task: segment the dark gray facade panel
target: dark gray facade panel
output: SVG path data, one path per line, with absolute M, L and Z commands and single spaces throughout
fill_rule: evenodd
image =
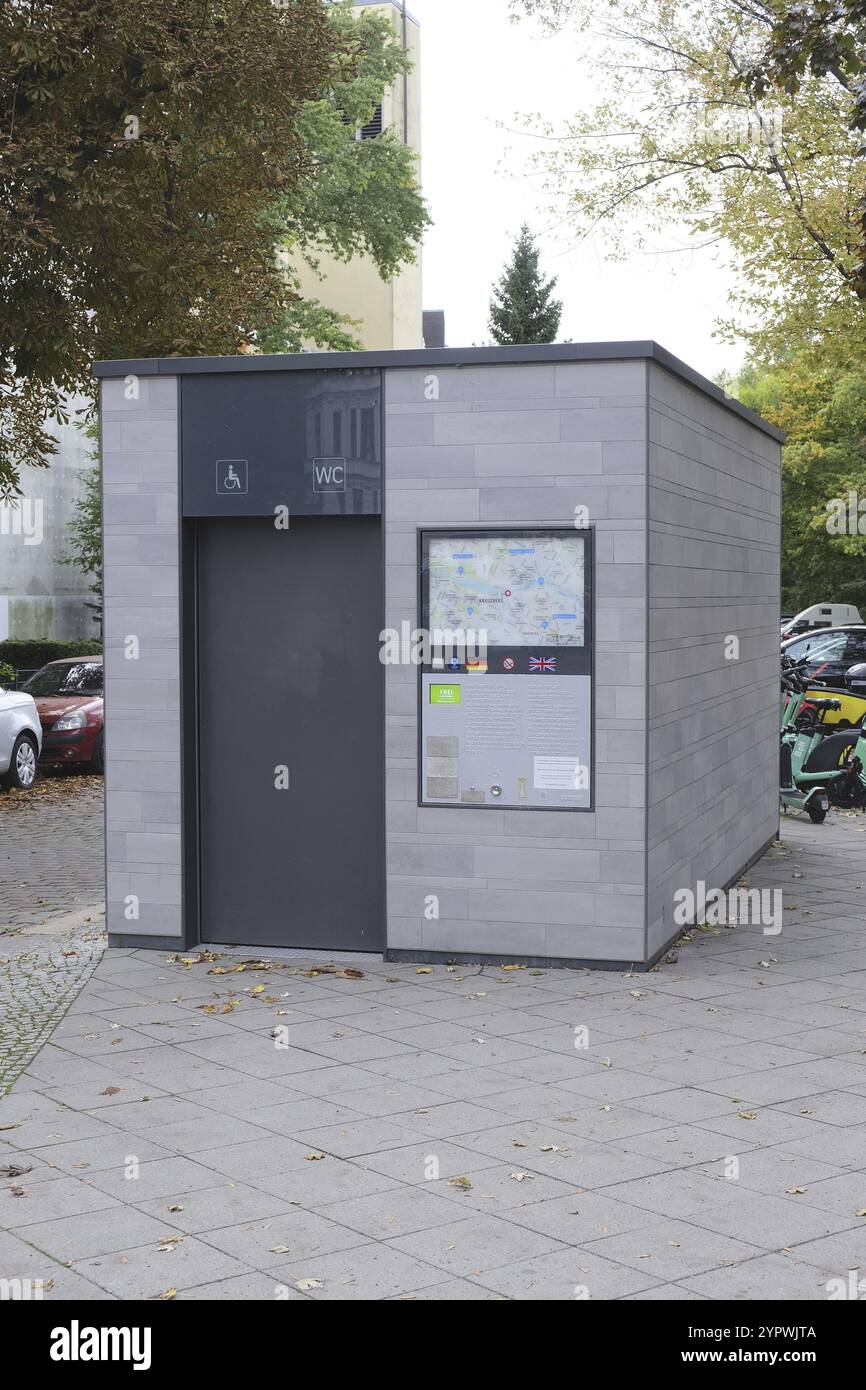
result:
M 378 515 L 382 508 L 382 374 L 373 368 L 353 371 L 304 371 L 281 374 L 187 376 L 181 379 L 181 438 L 182 510 L 185 517 L 272 516 L 283 507 L 292 516 Z
M 199 807 L 202 936 L 208 941 L 325 949 L 380 951 L 384 945 L 383 832 L 384 768 L 383 669 L 378 657 L 382 585 L 382 541 L 378 518 L 297 518 L 286 534 L 265 520 L 243 519 L 198 522 L 198 691 L 200 788 Z

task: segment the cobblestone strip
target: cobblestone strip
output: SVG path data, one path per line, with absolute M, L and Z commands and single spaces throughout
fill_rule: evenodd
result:
M 90 977 L 102 957 L 106 942 L 105 933 L 100 929 L 78 935 L 70 935 L 0 961 L 0 1097 L 4 1096 L 40 1050 Z

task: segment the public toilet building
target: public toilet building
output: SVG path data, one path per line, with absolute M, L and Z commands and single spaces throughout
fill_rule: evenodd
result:
M 651 341 L 510 348 L 100 362 L 105 561 L 106 837 L 108 927 L 112 944 L 190 949 L 200 943 L 380 953 L 393 960 L 649 966 L 681 931 L 677 893 L 729 886 L 778 833 L 780 433 Z

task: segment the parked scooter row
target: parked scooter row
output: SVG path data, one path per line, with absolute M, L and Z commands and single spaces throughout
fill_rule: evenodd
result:
M 837 729 L 825 722 L 830 713 L 839 711 L 842 701 L 833 695 L 816 699 L 804 672 L 805 661 L 796 663 L 782 655 L 782 696 L 780 714 L 780 797 L 783 807 L 805 810 L 814 823 L 823 823 L 831 803 L 849 807 L 866 805 L 866 717 L 854 728 Z M 866 695 L 866 663 L 850 667 L 846 674 L 846 689 L 857 696 Z

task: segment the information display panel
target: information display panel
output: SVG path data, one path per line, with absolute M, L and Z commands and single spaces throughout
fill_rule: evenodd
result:
M 527 809 L 592 809 L 592 621 L 593 529 L 508 528 L 466 531 L 424 530 L 419 536 L 420 596 L 425 645 L 419 683 L 419 804 Z

